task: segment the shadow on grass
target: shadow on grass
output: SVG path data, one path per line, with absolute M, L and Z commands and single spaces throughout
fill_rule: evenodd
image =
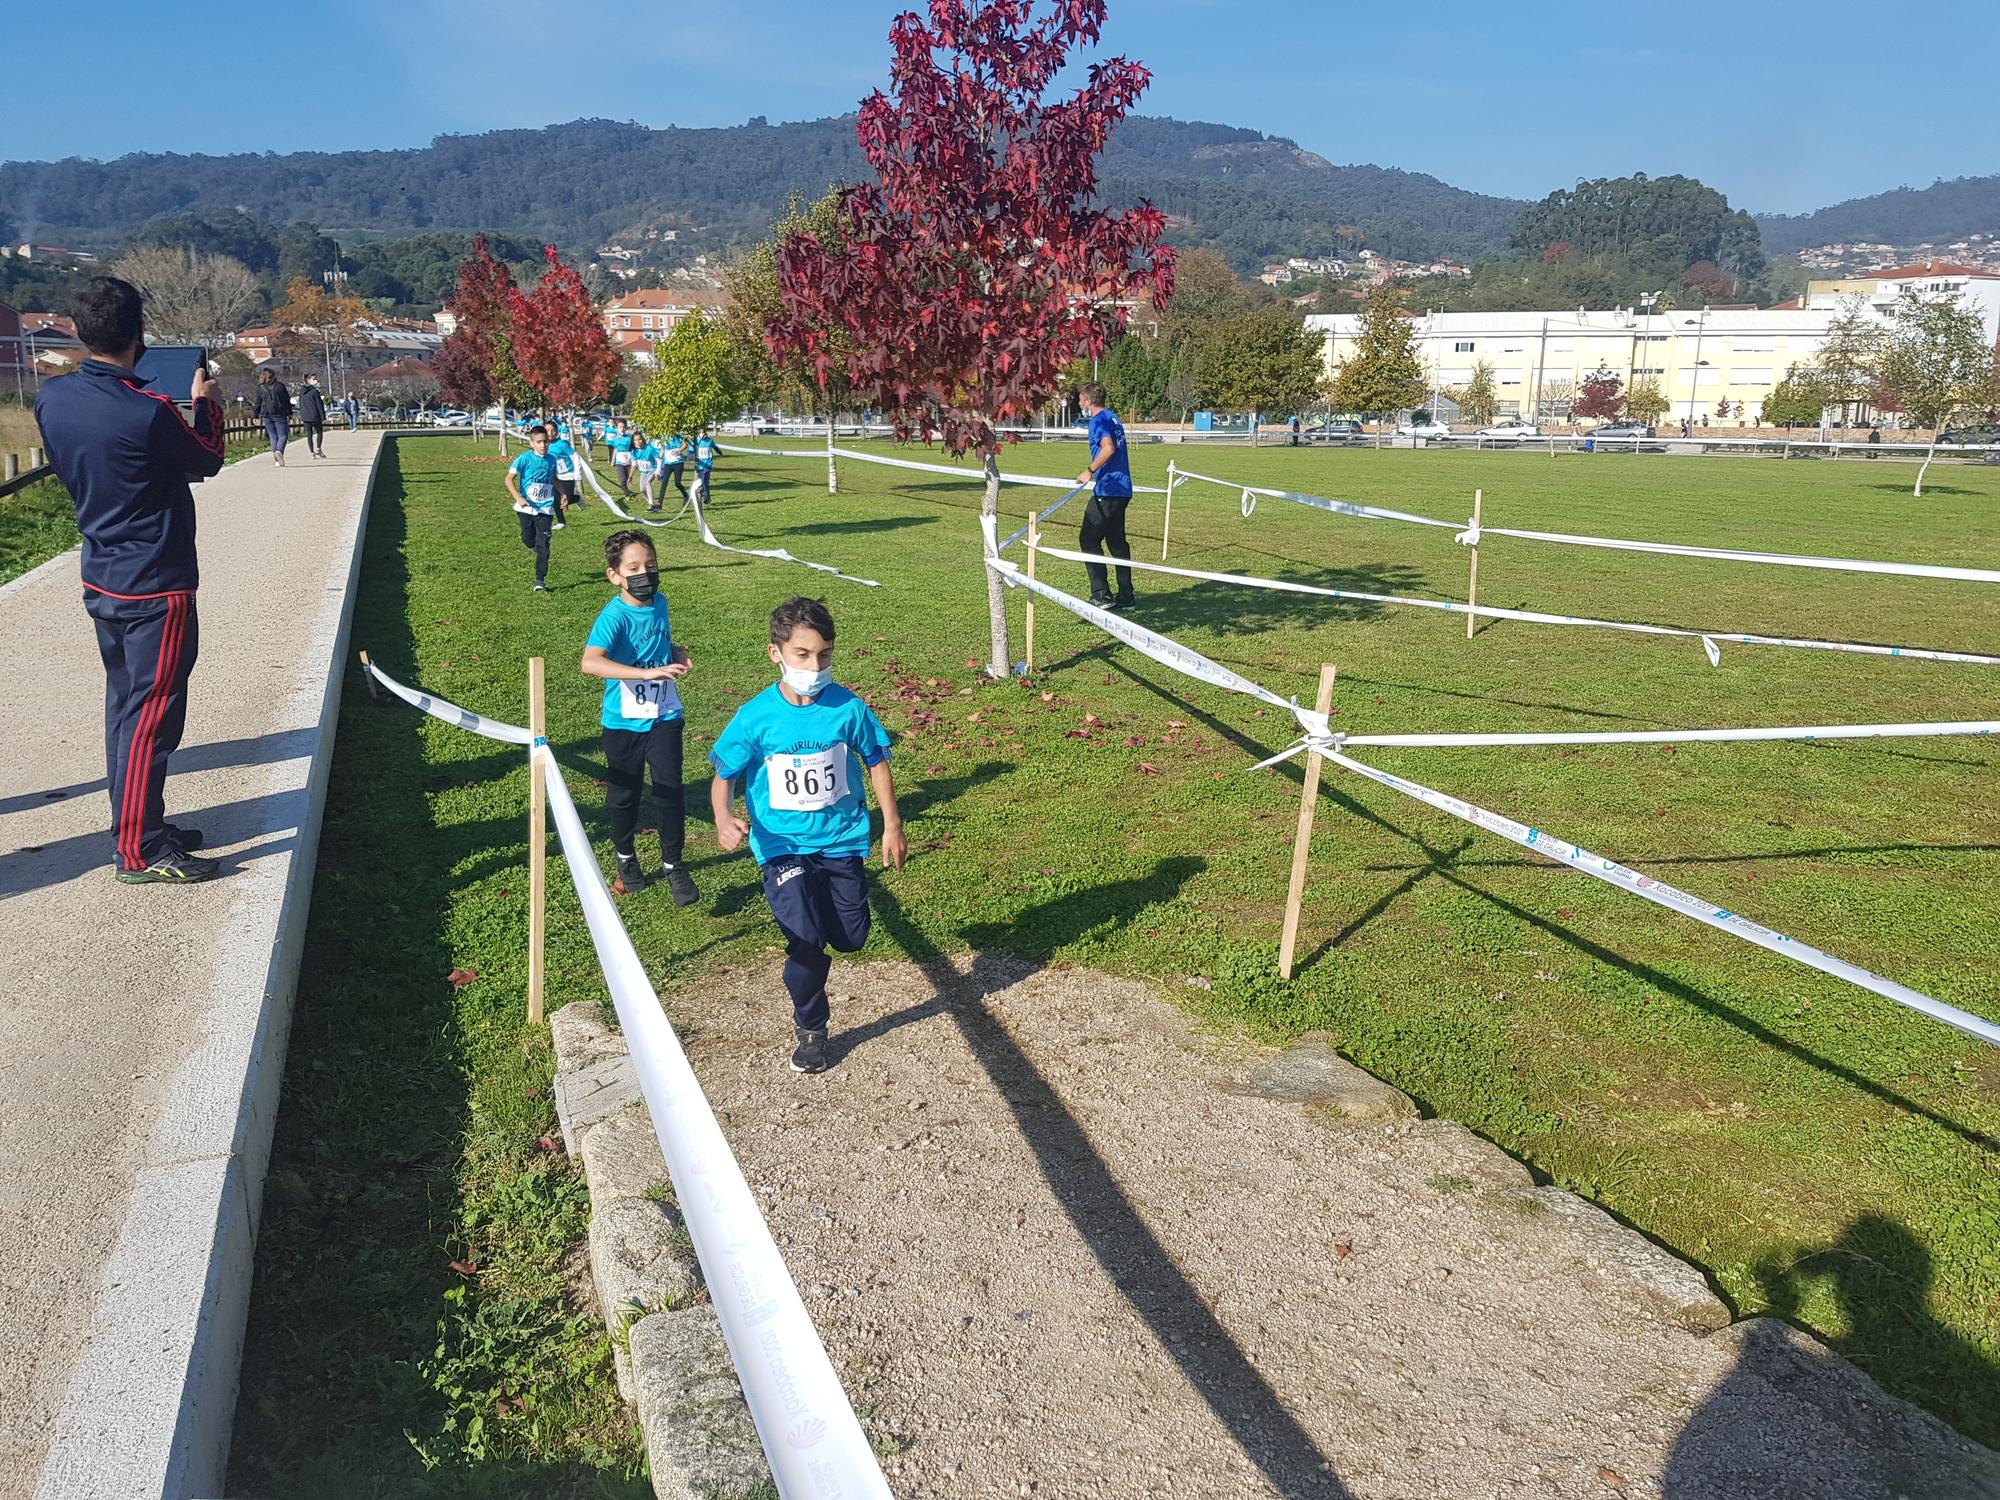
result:
M 427 793 L 421 714 L 371 705 L 359 673 L 348 673 L 264 1203 L 228 1479 L 229 1494 L 452 1500 L 607 1497 L 636 1500 L 651 1493 L 643 1480 L 622 1478 L 632 1460 L 606 1450 L 607 1469 L 580 1462 L 519 1459 L 533 1412 L 493 1405 L 483 1435 L 467 1431 L 427 1369 L 448 1341 L 461 1373 L 492 1361 L 491 1383 L 541 1394 L 549 1369 L 575 1358 L 576 1339 L 559 1306 L 485 1287 L 449 1267 L 470 1229 L 459 1174 L 475 1130 L 467 1082 L 474 1042 L 445 977 L 455 961 L 445 934 L 453 895 L 468 879 L 455 868 L 491 828 L 438 837 Z M 399 679 L 414 675 L 402 471 L 395 444 L 384 455 L 371 508 L 354 635 Z M 511 750 L 468 763 L 490 775 L 520 764 Z M 548 1185 L 548 1173 L 521 1173 L 524 1188 Z M 419 1440 L 445 1458 L 434 1467 L 419 1454 Z
M 921 969 L 936 992 L 932 999 L 837 1038 L 841 1055 L 898 1026 L 942 1013 L 952 1020 L 1012 1113 L 1051 1193 L 1101 1267 L 1236 1442 L 1280 1494 L 1344 1500 L 1349 1494 L 1318 1447 L 1176 1265 L 1059 1094 L 988 1006 L 988 996 L 1025 978 L 1060 949 L 1101 928 L 1127 925 L 1149 907 L 1170 902 L 1206 862 L 1195 858 L 1163 859 L 1147 877 L 1108 884 L 1031 907 L 1009 924 L 975 926 L 962 935 L 976 947 L 969 975 L 961 975 L 881 885 L 873 893 L 874 906 L 889 934 Z M 999 956 L 1003 942 L 1026 961 Z
M 892 516 L 851 521 L 828 522 L 792 527 L 790 533 L 796 535 L 876 533 L 904 529 L 917 526 L 935 524 L 939 518 L 934 516 Z
M 2000 1387 L 2000 1363 L 1931 1316 L 1932 1255 L 1914 1233 L 1894 1219 L 1872 1214 L 1856 1218 L 1833 1243 L 1751 1267 L 1771 1313 L 1795 1324 L 1813 1282 L 1828 1281 L 1848 1332 L 1828 1340 L 1836 1352 L 1861 1366 L 1892 1392 L 1944 1403 L 1946 1416 L 1974 1438 L 1991 1443 L 2000 1429 L 1990 1394 Z M 1763 1500 L 1795 1486 L 1797 1455 L 1772 1442 L 1773 1392 L 1836 1390 L 1817 1352 L 1767 1322 L 1745 1329 L 1738 1365 L 1689 1421 L 1677 1439 L 1664 1475 L 1663 1494 L 1670 1500 Z M 1814 1482 L 1827 1493 L 1985 1494 L 1993 1477 L 1993 1461 L 1966 1456 L 1963 1472 L 1941 1473 L 1938 1465 L 1956 1466 L 1934 1439 L 1928 1452 L 1911 1452 L 1892 1422 L 1857 1429 L 1854 1443 L 1814 1454 Z M 1901 1359 L 1892 1366 L 1882 1356 L 1887 1349 L 1920 1351 L 1924 1367 L 1914 1380 Z M 1857 1406 L 1875 1405 L 1859 1390 Z

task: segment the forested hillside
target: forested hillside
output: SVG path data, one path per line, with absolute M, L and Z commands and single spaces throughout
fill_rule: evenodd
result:
M 0 164 L 0 237 L 110 248 L 167 216 L 194 215 L 214 221 L 241 212 L 271 225 L 307 221 L 347 243 L 438 230 L 489 229 L 586 249 L 638 228 L 675 228 L 677 253 L 723 252 L 759 235 L 795 191 L 807 195 L 866 172 L 849 117 L 790 124 L 662 130 L 603 120 L 439 139 L 421 149 L 270 155 L 135 155 L 109 161 Z M 1471 256 L 1505 245 L 1519 203 L 1458 190 L 1431 177 L 1370 166 L 1337 166 L 1284 140 L 1240 128 L 1137 117 L 1124 123 L 1104 156 L 1102 180 L 1108 202 L 1148 195 L 1175 219 L 1176 242 L 1217 247 L 1242 269 L 1274 256 L 1325 253 L 1368 246 L 1392 257 Z
M 1757 221 L 1771 253 L 1785 253 L 1819 245 L 1863 241 L 1905 245 L 1925 243 L 1942 244 L 1974 234 L 2000 235 L 2000 175 L 1941 180 L 1924 189 L 1899 188 L 1872 196 L 1850 200 L 1804 215 L 1759 216 Z

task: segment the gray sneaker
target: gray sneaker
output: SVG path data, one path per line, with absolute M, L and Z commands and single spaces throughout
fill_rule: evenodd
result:
M 623 896 L 637 893 L 645 888 L 648 883 L 636 854 L 629 855 L 616 854 L 616 872 L 611 888 L 614 895 Z
M 827 1029 L 816 1029 L 796 1028 L 797 1045 L 790 1061 L 791 1071 L 813 1074 L 825 1071 L 829 1064 L 827 1052 Z

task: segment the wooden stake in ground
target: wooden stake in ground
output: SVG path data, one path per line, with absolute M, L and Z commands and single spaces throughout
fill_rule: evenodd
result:
M 364 669 L 364 680 L 372 701 L 381 701 L 382 694 L 370 669 L 371 664 L 368 652 L 363 650 L 358 652 L 359 659 Z
M 1171 521 L 1171 510 L 1177 472 L 1175 462 L 1170 458 L 1164 511 L 1161 562 L 1167 561 Z
M 542 755 L 532 745 L 530 751 L 530 800 L 528 837 L 529 899 L 528 1022 L 540 1025 L 544 1011 L 544 947 L 546 880 L 546 808 L 545 767 Z M 529 730 L 538 739 L 545 737 L 544 658 L 536 657 L 529 660 Z
M 1476 606 L 1476 594 L 1479 554 L 1477 541 L 1472 545 L 1468 589 L 1468 607 Z M 1483 490 L 1476 489 L 1472 520 L 1472 529 L 1476 535 L 1481 524 L 1483 500 Z M 1466 639 L 1471 640 L 1475 633 L 1477 616 L 1469 612 L 1466 617 Z
M 1323 765 L 1323 757 L 1316 751 L 1308 753 L 1280 950 L 1280 976 L 1289 982 L 1292 977 L 1309 850 Z M 1323 716 L 1331 711 L 1336 672 L 1335 664 L 1325 662 L 1322 666 L 1316 705 L 1317 712 Z
M 1036 605 L 1034 593 L 1031 588 L 1027 593 L 1025 605 L 1025 662 L 1028 677 L 1034 674 Z M 1027 576 L 1031 581 L 1035 578 L 1039 535 L 1038 526 L 1039 514 L 1031 508 L 1028 531 Z

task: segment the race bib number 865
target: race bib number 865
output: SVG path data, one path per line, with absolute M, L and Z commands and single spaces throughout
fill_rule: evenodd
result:
M 841 800 L 849 790 L 849 764 L 847 747 L 840 745 L 827 750 L 806 754 L 780 754 L 766 757 L 767 798 L 773 811 L 814 812 L 826 810 Z

